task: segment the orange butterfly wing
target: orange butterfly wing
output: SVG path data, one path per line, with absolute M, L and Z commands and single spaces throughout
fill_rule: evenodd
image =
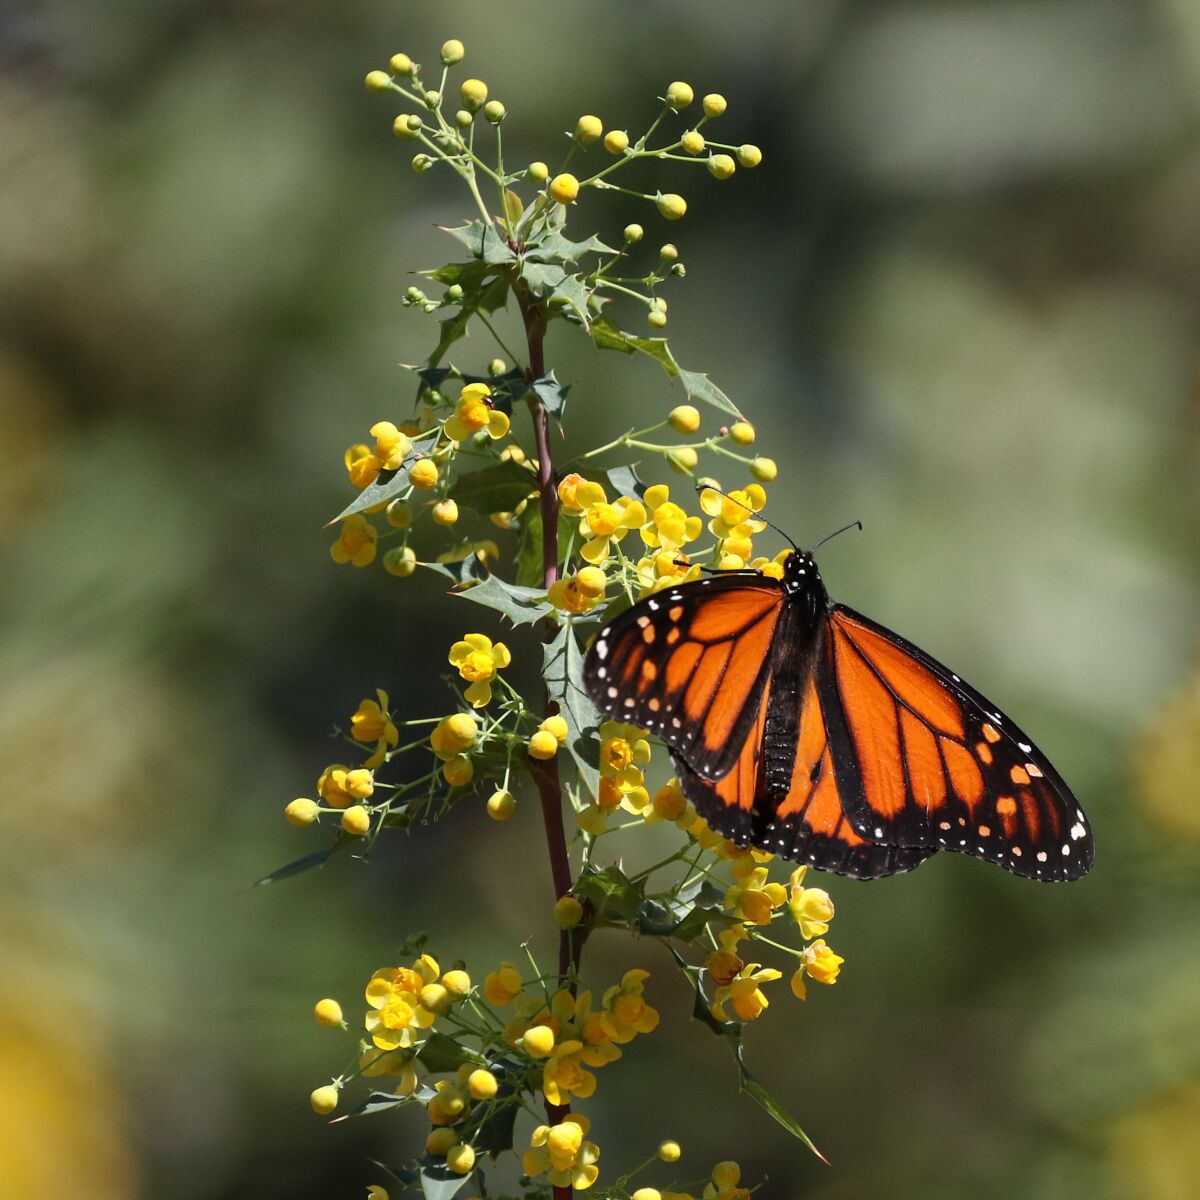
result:
M 836 785 L 825 726 L 812 674 L 802 704 L 798 739 L 787 794 L 781 801 L 773 797 L 765 776 L 764 746 L 770 709 L 770 682 L 743 749 L 730 772 L 714 783 L 698 777 L 678 755 L 674 756 L 683 792 L 713 829 L 739 844 L 750 845 L 777 853 L 789 860 L 808 863 L 819 869 L 866 880 L 913 869 L 936 849 L 876 844 L 863 838 L 846 817 Z
M 729 573 L 664 590 L 615 618 L 597 637 L 584 661 L 584 682 L 599 708 L 608 715 L 652 731 L 688 762 L 692 772 L 708 780 L 723 777 L 738 759 L 762 704 L 775 632 L 786 597 L 778 582 L 761 575 Z
M 1075 879 L 1086 873 L 1094 861 L 1094 840 L 1087 818 L 1057 771 L 1019 728 L 989 701 L 938 662 L 898 636 L 844 606 L 834 606 L 828 618 L 816 674 L 841 801 L 855 830 L 869 840 L 907 847 L 939 847 L 980 857 L 1027 877 L 1046 881 Z

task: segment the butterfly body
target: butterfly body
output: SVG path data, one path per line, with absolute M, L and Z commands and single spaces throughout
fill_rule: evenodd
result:
M 713 828 L 742 845 L 752 845 L 838 873 L 867 879 L 911 869 L 940 849 L 970 853 L 1034 880 L 1076 879 L 1090 868 L 1095 851 L 1087 819 L 1064 781 L 1019 728 L 959 677 L 902 638 L 830 599 L 811 553 L 796 549 L 784 562 L 782 580 L 754 571 L 726 572 L 664 590 L 628 609 L 600 631 L 584 664 L 585 685 L 603 712 L 658 733 L 671 752 L 684 794 Z

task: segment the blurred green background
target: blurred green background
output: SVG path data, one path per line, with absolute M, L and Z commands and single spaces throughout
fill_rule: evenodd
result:
M 722 136 L 763 146 L 764 166 L 719 185 L 700 170 L 642 176 L 688 196 L 687 220 L 667 228 L 646 205 L 585 199 L 572 228 L 613 238 L 628 219 L 680 244 L 689 278 L 671 292 L 671 341 L 685 367 L 710 372 L 760 426 L 760 447 L 781 463 L 771 515 L 803 541 L 859 517 L 867 529 L 822 553 L 831 591 L 928 648 L 1018 716 L 1073 783 L 1097 827 L 1098 867 L 1073 887 L 1040 887 L 951 854 L 879 885 L 831 879 L 843 980 L 801 1006 L 782 995 L 749 1037 L 749 1058 L 833 1160 L 824 1168 L 739 1095 L 725 1051 L 686 1017 L 689 1001 L 661 949 L 598 937 L 587 950 L 597 984 L 640 962 L 665 1026 L 604 1073 L 591 1111 L 608 1179 L 671 1134 L 699 1173 L 717 1157 L 739 1157 L 767 1196 L 1184 1199 L 1200 1179 L 1200 675 L 1196 659 L 1200 236 L 1200 8 L 1191 0 L 1025 0 L 1021 2 L 417 4 L 49 0 L 0 12 L 0 746 L 9 812 L 0 872 L 0 1196 L 107 1200 L 356 1196 L 417 1138 L 417 1119 L 324 1126 L 308 1111 L 307 1092 L 341 1067 L 345 1043 L 312 1024 L 311 1002 L 336 994 L 356 1022 L 361 987 L 413 928 L 482 975 L 526 937 L 549 960 L 549 887 L 534 804 L 496 827 L 474 803 L 374 856 L 256 891 L 252 880 L 323 841 L 284 825 L 280 811 L 336 754 L 329 730 L 381 685 L 413 716 L 444 711 L 444 649 L 468 627 L 496 633 L 487 613 L 444 600 L 441 580 L 335 567 L 321 526 L 347 499 L 340 452 L 375 420 L 408 413 L 413 381 L 395 365 L 427 354 L 432 322 L 399 306 L 411 272 L 453 254 L 434 226 L 470 215 L 466 193 L 438 171 L 417 180 L 389 127 L 398 107 L 361 89 L 361 76 L 401 48 L 428 64 L 449 35 L 467 42 L 467 67 L 508 103 L 508 160 L 557 159 L 580 112 L 637 131 L 672 78 L 729 96 Z M 569 329 L 554 330 L 549 358 L 572 391 L 567 454 L 663 413 L 683 396 L 652 363 L 599 355 Z M 526 629 L 506 638 L 531 681 L 538 652 Z M 456 358 L 492 357 L 476 338 Z

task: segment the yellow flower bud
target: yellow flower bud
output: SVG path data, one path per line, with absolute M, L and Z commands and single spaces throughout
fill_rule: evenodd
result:
M 417 138 L 423 125 L 422 119 L 414 114 L 401 114 L 394 119 L 393 130 L 396 136 L 406 140 L 413 140 Z
M 310 1095 L 310 1104 L 314 1112 L 320 1115 L 325 1115 L 331 1112 L 337 1107 L 338 1099 L 338 1088 L 331 1084 L 316 1088 Z
M 423 97 L 424 102 L 428 108 L 432 110 L 436 109 L 441 105 L 442 97 L 438 91 L 430 89 L 424 92 Z
M 503 103 L 498 100 L 490 100 L 484 107 L 484 114 L 489 123 L 494 125 L 498 125 L 506 118 L 506 109 Z
M 539 729 L 551 733 L 560 745 L 565 743 L 569 733 L 567 722 L 562 716 L 555 715 L 547 718 L 541 722 Z
M 449 1151 L 446 1156 L 446 1163 L 450 1170 L 460 1175 L 467 1175 L 473 1170 L 475 1159 L 475 1151 L 470 1145 L 460 1144 Z
M 474 767 L 470 758 L 464 755 L 458 755 L 443 763 L 442 772 L 445 779 L 452 787 L 459 787 L 466 786 L 472 780 L 474 773 Z
M 773 459 L 759 456 L 755 458 L 750 465 L 750 471 L 754 478 L 762 482 L 771 482 L 777 477 L 777 465 Z
M 426 1150 L 432 1157 L 444 1158 L 452 1149 L 460 1144 L 459 1136 L 453 1129 L 443 1126 L 432 1129 L 426 1140 Z
M 474 118 L 474 114 L 470 111 L 466 109 L 459 109 L 455 114 L 455 122 L 460 128 L 465 129 L 469 127 L 473 122 Z
M 660 247 L 660 258 L 665 262 L 673 262 L 678 258 L 679 254 L 678 248 L 673 243 L 666 243 Z
M 660 310 L 651 310 L 647 316 L 647 321 L 651 328 L 659 329 L 665 327 L 668 321 L 666 313 Z
M 662 1194 L 658 1189 L 651 1187 L 643 1187 L 637 1189 L 632 1195 L 632 1200 L 662 1200 Z
M 547 1057 L 553 1050 L 555 1042 L 554 1032 L 548 1025 L 536 1025 L 526 1031 L 521 1044 L 531 1057 L 538 1059 Z
M 587 566 L 579 570 L 575 577 L 576 585 L 580 593 L 591 599 L 599 598 L 605 594 L 607 580 L 605 574 L 599 567 Z
M 725 97 L 717 92 L 704 95 L 702 102 L 704 113 L 710 118 L 718 117 L 725 112 L 727 104 Z
M 455 524 L 459 518 L 459 512 L 457 503 L 451 497 L 440 501 L 433 506 L 432 513 L 433 519 L 438 525 L 449 526 Z
M 566 895 L 559 898 L 554 907 L 554 918 L 560 929 L 569 930 L 578 926 L 583 916 L 583 906 L 574 896 Z
M 623 235 L 626 244 L 633 244 L 639 242 L 645 233 L 641 224 L 631 223 L 624 228 Z
M 432 983 L 423 987 L 419 993 L 421 1006 L 431 1012 L 440 1014 L 449 1009 L 453 999 L 447 988 L 438 983 Z
M 492 1072 L 483 1068 L 477 1068 L 469 1074 L 466 1081 L 468 1090 L 472 1098 L 478 1100 L 488 1100 L 495 1096 L 498 1089 L 498 1081 Z
M 430 156 L 423 153 L 419 153 L 412 158 L 411 166 L 416 173 L 423 173 L 432 168 L 436 161 Z
M 629 137 L 626 131 L 618 130 L 612 130 L 604 137 L 604 148 L 614 155 L 623 154 L 629 144 Z
M 672 409 L 668 417 L 669 423 L 674 430 L 681 434 L 689 434 L 697 431 L 701 422 L 701 416 L 699 410 L 691 405 L 681 405 Z
M 526 175 L 532 182 L 539 183 L 544 182 L 548 177 L 549 172 L 547 164 L 541 161 L 535 161 L 530 163 L 526 170 Z
M 680 473 L 687 474 L 694 470 L 698 462 L 698 456 L 696 451 L 689 447 L 679 447 L 669 451 L 666 456 L 670 466 Z
M 318 1024 L 327 1027 L 340 1027 L 343 1022 L 343 1014 L 341 1006 L 334 998 L 324 998 L 316 1003 L 314 1007 L 314 1016 Z
M 739 421 L 730 426 L 729 433 L 732 441 L 738 445 L 749 445 L 755 441 L 755 431 L 752 425 L 745 421 Z
M 603 125 L 599 118 L 592 115 L 584 115 L 579 118 L 574 135 L 577 141 L 581 144 L 587 145 L 599 140 L 603 132 Z
M 503 375 L 507 370 L 507 364 L 504 359 L 497 357 L 489 361 L 488 368 L 489 375 L 498 376 Z
M 406 529 L 411 525 L 412 515 L 411 505 L 407 499 L 398 498 L 391 501 L 386 508 L 386 517 L 388 524 L 395 528 Z
M 705 149 L 706 143 L 702 134 L 696 130 L 690 130 L 682 135 L 681 142 L 681 147 L 687 154 L 698 155 Z
M 464 969 L 456 968 L 445 973 L 440 982 L 453 999 L 462 999 L 470 993 L 472 984 L 469 974 Z
M 677 111 L 681 110 L 692 103 L 694 96 L 693 88 L 685 82 L 677 81 L 670 84 L 666 91 L 664 98 L 668 106 Z
M 657 1151 L 657 1155 L 660 1160 L 664 1162 L 671 1163 L 678 1161 L 681 1156 L 682 1152 L 680 1144 L 676 1141 L 672 1140 L 665 1140 L 659 1144 Z
M 413 64 L 411 59 L 407 54 L 401 53 L 397 53 L 391 57 L 389 64 L 393 72 L 398 75 L 407 76 L 413 73 Z
M 386 552 L 383 558 L 383 566 L 388 573 L 399 578 L 404 578 L 413 574 L 417 565 L 417 559 L 414 551 L 406 546 L 394 548 Z
M 720 1161 L 712 1170 L 712 1180 L 715 1186 L 719 1189 L 734 1188 L 738 1183 L 741 1176 L 740 1167 L 735 1161 Z
M 758 147 L 752 144 L 743 144 L 736 150 L 736 156 L 740 165 L 747 169 L 751 169 L 759 165 L 762 160 L 762 152 Z
M 488 800 L 486 805 L 488 814 L 493 820 L 502 821 L 509 819 L 515 810 L 516 804 L 515 797 L 507 790 L 496 790 Z
M 549 184 L 549 194 L 557 202 L 564 205 L 571 203 L 577 197 L 579 190 L 579 182 L 575 176 L 569 173 L 563 173 L 556 176 Z
M 367 809 L 361 805 L 351 805 L 344 810 L 341 817 L 341 827 L 347 833 L 353 836 L 361 836 L 367 833 L 370 828 L 370 815 Z
M 476 111 L 483 106 L 487 99 L 488 91 L 486 83 L 478 79 L 468 79 L 461 84 L 460 95 L 464 107 L 472 112 Z
M 436 485 L 439 474 L 437 465 L 430 459 L 418 459 L 409 469 L 409 481 L 414 487 L 425 490 L 431 489 Z
M 726 154 L 710 155 L 707 164 L 708 170 L 717 180 L 724 180 L 729 178 L 736 172 L 736 165 L 733 158 Z
M 540 729 L 531 736 L 528 749 L 530 757 L 541 760 L 547 760 L 552 758 L 556 755 L 559 748 L 559 741 L 551 731 Z
M 368 90 L 379 91 L 388 90 L 391 86 L 391 78 L 387 73 L 381 70 L 373 70 L 367 74 L 364 81 L 365 85 Z
M 313 800 L 305 798 L 297 798 L 288 804 L 284 811 L 285 818 L 288 822 L 297 827 L 305 827 L 312 824 L 317 820 L 319 813 L 319 806 Z
M 452 66 L 461 61 L 465 55 L 465 49 L 463 43 L 457 39 L 446 40 L 441 47 L 441 60 L 444 66 Z
M 656 195 L 656 205 L 660 214 L 667 220 L 679 220 L 686 214 L 687 204 L 683 197 L 674 193 L 661 194 Z

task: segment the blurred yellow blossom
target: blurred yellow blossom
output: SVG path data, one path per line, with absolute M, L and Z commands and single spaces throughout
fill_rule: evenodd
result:
M 558 484 L 558 492 L 560 501 L 564 509 L 569 513 L 580 514 L 583 510 L 583 505 L 578 501 L 577 494 L 579 486 L 586 482 L 583 476 L 575 472 L 572 472 L 563 477 Z
M 745 928 L 740 924 L 736 924 L 719 933 L 720 948 L 711 952 L 705 964 L 706 969 L 719 986 L 728 986 L 743 968 L 744 962 L 737 952 L 737 947 L 745 935 Z
M 510 1004 L 522 993 L 522 983 L 520 973 L 512 963 L 504 962 L 494 971 L 485 976 L 483 991 L 485 997 L 490 1004 L 500 1007 Z
M 742 967 L 727 985 L 718 986 L 711 1008 L 713 1015 L 720 1021 L 730 1020 L 726 1005 L 731 1006 L 737 1018 L 744 1022 L 756 1019 L 768 1006 L 768 1002 L 759 985 L 781 978 L 782 972 L 772 968 L 762 968 L 755 962 Z
M 376 689 L 377 700 L 363 699 L 355 712 L 351 717 L 351 735 L 355 741 L 366 743 L 380 743 L 392 747 L 398 745 L 399 733 L 389 714 L 389 697 L 382 689 Z
M 365 1027 L 375 1046 L 382 1050 L 391 1051 L 412 1046 L 418 1032 L 433 1025 L 437 1015 L 422 1004 L 421 993 L 425 986 L 436 981 L 439 974 L 438 964 L 428 955 L 421 955 L 411 967 L 381 968 L 373 974 L 365 990 L 365 997 L 370 1007 L 365 1019 Z
M 785 903 L 788 896 L 786 888 L 781 884 L 768 881 L 768 868 L 756 867 L 734 883 L 725 893 L 724 908 L 751 925 L 768 925 L 772 918 L 772 911 Z
M 530 1147 L 522 1156 L 522 1168 L 525 1174 L 534 1177 L 544 1174 L 553 1186 L 585 1190 L 594 1184 L 599 1173 L 596 1163 L 600 1152 L 598 1146 L 584 1139 L 591 1124 L 581 1114 L 570 1114 L 560 1123 L 553 1126 L 542 1125 L 535 1128 L 531 1134 Z
M 602 1005 L 601 1025 L 616 1043 L 626 1043 L 632 1040 L 637 1033 L 649 1033 L 658 1026 L 659 1013 L 644 1001 L 644 980 L 649 977 L 649 972 L 641 969 L 634 969 L 625 973 L 621 983 L 610 988 L 604 994 Z
M 484 429 L 493 440 L 501 438 L 509 432 L 510 422 L 506 414 L 492 407 L 489 401 L 491 390 L 487 384 L 471 383 L 463 387 L 453 415 L 446 419 L 444 425 L 447 436 L 457 442 L 463 441 L 474 433 Z
M 800 866 L 790 875 L 788 907 L 800 930 L 801 936 L 806 940 L 825 934 L 835 913 L 834 905 L 829 895 L 823 888 L 805 888 L 802 882 L 807 870 L 807 866 Z
M 317 791 L 330 807 L 343 809 L 355 801 L 370 797 L 374 790 L 373 776 L 370 770 L 363 768 L 350 769 L 343 764 L 330 764 L 322 773 L 317 782 Z
M 792 977 L 791 988 L 794 994 L 800 999 L 806 999 L 805 975 L 817 982 L 828 985 L 834 984 L 839 976 L 841 967 L 845 960 L 831 949 L 823 939 L 818 939 L 804 949 L 800 965 Z
M 356 567 L 365 567 L 371 564 L 376 556 L 378 533 L 374 526 L 361 514 L 352 514 L 343 520 L 338 538 L 330 549 L 331 558 L 338 564 L 351 564 Z
M 468 633 L 464 639 L 454 644 L 449 653 L 449 662 L 458 668 L 461 677 L 471 683 L 465 693 L 466 700 L 474 707 L 479 708 L 489 703 L 492 697 L 491 681 L 500 670 L 511 664 L 511 654 L 503 643 L 493 643 L 488 636 L 477 633 Z

